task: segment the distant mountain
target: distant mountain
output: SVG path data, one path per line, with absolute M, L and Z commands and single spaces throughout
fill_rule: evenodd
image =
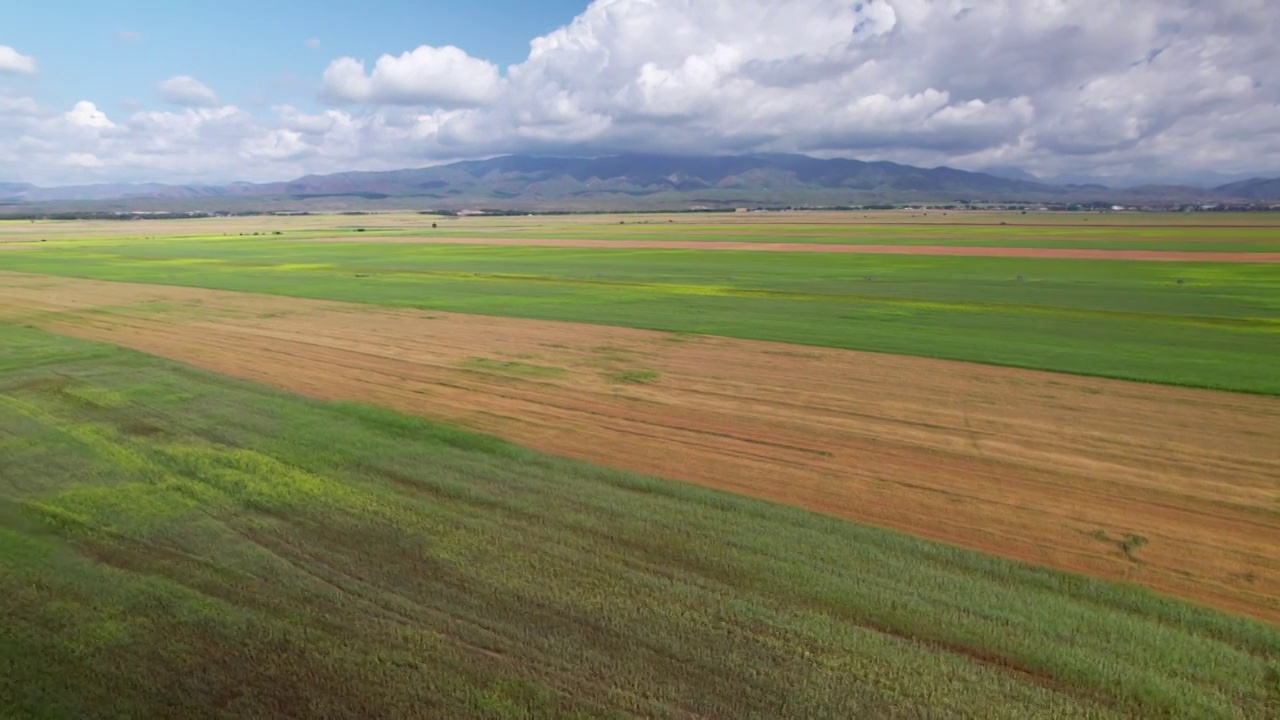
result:
M 1211 199 L 1219 196 L 1214 191 L 1201 188 L 1181 185 L 1156 185 L 1141 185 L 1124 189 L 1123 194 L 1130 198 L 1151 201 L 1195 200 L 1195 201 Z
M 138 184 L 128 184 L 120 183 L 46 188 L 27 186 L 26 190 L 20 193 L 22 199 L 32 202 L 68 200 L 92 201 L 131 198 L 185 197 L 191 195 L 195 188 L 154 183 Z
M 1258 201 L 1280 201 L 1280 178 L 1264 179 L 1260 177 L 1224 185 L 1214 188 L 1215 193 L 1224 197 L 1244 199 Z
M 1024 178 L 1055 185 L 1098 185 L 1118 190 L 1129 190 L 1139 187 L 1186 187 L 1207 190 L 1226 184 L 1249 179 L 1254 176 L 1249 174 L 1226 174 L 1203 170 L 1189 170 L 1169 173 L 1141 173 L 1116 176 L 1103 176 L 1082 172 L 1061 173 L 1054 175 L 1032 176 Z M 1018 167 L 999 167 L 983 168 L 983 171 L 1003 177 L 1018 178 L 1022 172 Z
M 117 205 L 146 200 L 195 202 L 254 198 L 296 202 L 328 199 L 404 201 L 431 208 L 523 206 L 558 207 L 642 207 L 700 204 L 866 204 L 871 202 L 1010 201 L 1128 201 L 1219 198 L 1266 200 L 1280 197 L 1275 188 L 1280 181 L 1253 180 L 1210 190 L 1176 186 L 1151 186 L 1121 191 L 1098 184 L 1052 184 L 1013 168 L 995 168 L 999 175 L 940 167 L 928 169 L 887 162 L 866 162 L 848 159 L 819 159 L 801 155 L 686 156 L 630 154 L 593 158 L 509 156 L 416 169 L 312 175 L 285 182 L 257 184 L 241 182 L 223 186 L 186 186 L 151 184 L 120 184 L 38 189 L 28 185 L 0 185 L 0 197 L 32 203 L 67 201 L 115 201 Z
M 1254 175 L 1238 173 L 1226 174 L 1212 171 L 1203 170 L 1185 173 L 1181 178 L 1175 178 L 1170 182 L 1178 184 L 1187 185 L 1209 189 L 1236 182 L 1251 179 Z
M 35 188 L 32 185 L 19 183 L 6 183 L 0 182 L 0 202 L 18 200 L 23 198 L 24 194 Z
M 1065 183 L 1055 183 L 1040 178 L 1020 168 L 1011 166 L 990 166 L 980 169 L 981 172 L 1000 178 L 1025 181 L 1030 182 L 1046 182 L 1052 184 L 1067 184 Z
M 778 196 L 896 193 L 912 192 L 965 196 L 1053 191 L 1050 187 L 946 168 L 925 169 L 885 162 L 866 162 L 842 159 L 824 160 L 798 155 L 705 156 L 621 155 L 597 158 L 557 158 L 509 156 L 414 170 L 310 176 L 286 183 L 256 187 L 255 192 L 301 196 L 356 193 L 437 198 L 549 199 L 593 196 L 637 197 L 657 194 L 728 195 L 755 195 L 764 200 Z

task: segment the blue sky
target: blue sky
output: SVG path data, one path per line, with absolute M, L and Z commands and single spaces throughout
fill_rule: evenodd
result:
M 157 83 L 176 75 L 194 76 L 217 91 L 222 100 L 246 107 L 287 101 L 300 107 L 314 108 L 320 77 L 329 61 L 338 55 L 374 60 L 383 53 L 400 53 L 422 45 L 453 45 L 503 66 L 522 61 L 528 53 L 528 42 L 569 22 L 587 6 L 586 0 L 491 0 L 483 2 L 388 0 L 367 3 L 327 0 L 216 0 L 212 1 L 116 0 L 108 2 L 24 1 L 7 2 L 0 25 L 0 43 L 19 47 L 24 54 L 39 58 L 41 75 L 30 81 L 32 93 L 41 101 L 68 106 L 89 97 L 105 110 L 132 109 L 131 100 L 145 107 L 161 106 L 151 89 Z M 319 47 L 308 47 L 309 40 L 319 40 Z
M 128 181 L 199 183 L 287 180 L 304 174 L 404 168 L 510 153 L 591 155 L 638 151 L 680 153 L 794 152 L 976 170 L 1015 167 L 1046 178 L 1086 175 L 1114 182 L 1181 182 L 1243 175 L 1280 176 L 1280 3 L 1270 0 L 1173 0 L 1141 3 L 1089 0 L 604 0 L 377 2 L 271 0 L 70 2 L 10 0 L 0 12 L 0 181 L 59 185 Z

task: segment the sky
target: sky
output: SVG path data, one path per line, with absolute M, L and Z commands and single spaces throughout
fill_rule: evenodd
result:
M 512 153 L 586 155 L 638 152 L 697 154 L 788 152 L 968 169 L 1017 168 L 1044 178 L 1090 176 L 1119 182 L 1170 182 L 1280 173 L 1280 2 L 1269 0 L 541 0 L 381 0 L 364 4 L 326 0 L 115 0 L 99 3 L 44 0 L 8 3 L 0 12 L 0 181 L 58 185 L 116 182 L 212 183 L 285 180 L 311 173 L 394 169 Z

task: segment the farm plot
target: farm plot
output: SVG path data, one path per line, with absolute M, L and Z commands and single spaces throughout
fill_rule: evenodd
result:
M 1151 214 L 1033 213 L 966 211 L 874 211 L 862 212 L 704 213 L 597 215 L 518 217 L 447 217 L 397 212 L 355 215 L 261 216 L 148 220 L 144 222 L 84 221 L 0 222 L 0 243 L 48 241 L 64 246 L 108 242 L 184 241 L 252 237 L 298 240 L 332 238 L 355 240 L 398 237 L 467 240 L 491 238 L 565 240 L 819 244 L 879 246 L 929 246 L 1103 250 L 1146 250 L 1188 252 L 1280 252 L 1280 215 L 1264 213 Z
M 1159 597 L 1140 589 L 1056 573 L 786 507 L 550 457 L 481 436 L 361 405 L 319 403 L 115 347 L 0 324 L 0 659 L 0 715 L 7 717 L 457 717 L 669 718 L 945 716 L 958 718 L 1265 717 L 1280 701 L 1275 684 L 1280 636 L 1272 626 Z
M 1280 336 L 1280 264 L 1133 261 L 828 253 L 490 246 L 423 243 L 316 243 L 254 238 L 110 242 L 68 247 L 43 242 L 39 251 L 7 252 L 0 259 L 0 268 L 45 274 L 191 286 L 458 312 L 577 321 L 951 359 L 1163 383 L 1280 395 L 1280 377 L 1274 361 Z
M 1274 441 L 1280 410 L 1277 398 L 1157 386 L 914 358 L 576 324 L 459 315 L 205 290 L 4 274 L 0 289 L 0 319 L 123 345 L 325 399 L 360 400 L 494 434 L 535 449 L 781 501 L 1021 560 L 1129 582 L 1267 620 L 1280 621 L 1280 448 Z
M 1280 252 L 1215 252 L 1205 249 L 1190 251 L 1139 249 L 1025 247 L 899 244 L 895 245 L 785 242 L 754 241 L 750 242 L 651 239 L 647 240 L 560 238 L 424 237 L 399 236 L 395 237 L 373 237 L 354 240 L 360 242 L 491 245 L 533 247 L 620 248 L 646 249 L 842 253 L 898 255 L 1072 259 L 1192 262 L 1280 263 Z M 309 238 L 305 242 L 354 242 L 350 236 L 349 237 Z

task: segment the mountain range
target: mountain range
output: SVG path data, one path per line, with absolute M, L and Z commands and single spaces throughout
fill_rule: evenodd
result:
M 1266 203 L 1280 201 L 1280 178 L 1246 180 L 1209 188 L 1156 184 L 1115 190 L 1098 183 L 1051 184 L 1011 167 L 987 173 L 940 167 L 927 169 L 889 162 L 867 162 L 849 159 L 821 159 L 800 155 L 683 156 L 634 154 L 592 158 L 508 156 L 415 169 L 305 176 L 292 181 L 256 184 L 240 182 L 223 185 L 109 184 L 46 188 L 14 183 L 0 183 L 0 203 L 21 205 L 74 202 L 202 207 L 233 202 L 239 206 L 254 200 L 316 204 L 323 201 L 408 205 L 457 210 L 468 206 L 585 209 L 595 207 L 634 208 L 743 204 L 839 205 L 878 202 L 1000 201 L 1162 203 L 1220 201 Z

